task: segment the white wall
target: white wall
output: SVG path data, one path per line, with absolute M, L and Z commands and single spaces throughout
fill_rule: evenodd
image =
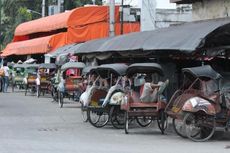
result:
M 141 15 L 141 31 L 146 31 L 153 30 L 155 29 L 156 13 L 156 0 L 142 0 Z
M 221 18 L 230 16 L 230 1 L 228 0 L 203 0 L 203 2 L 197 2 L 193 4 L 193 20 L 201 20 L 208 19 Z

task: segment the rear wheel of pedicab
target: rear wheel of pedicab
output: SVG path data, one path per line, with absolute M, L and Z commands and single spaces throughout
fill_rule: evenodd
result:
M 109 113 L 105 111 L 101 110 L 94 110 L 90 109 L 92 110 L 87 109 L 87 113 L 89 122 L 95 127 L 99 128 L 103 127 L 108 123 L 109 119 Z
M 12 83 L 12 92 L 14 92 L 14 83 Z
M 28 85 L 26 85 L 25 90 L 25 96 L 27 96 Z
M 177 135 L 178 135 L 183 138 L 187 138 L 184 126 L 183 121 L 182 119 L 173 118 L 172 122 L 173 128 Z
M 124 119 L 125 117 L 124 121 L 125 119 L 125 133 L 128 134 L 129 133 L 128 129 L 129 131 L 129 116 L 127 110 L 125 113 Z
M 216 125 L 215 118 L 214 116 L 211 116 L 204 113 L 200 114 L 188 113 L 187 112 L 184 118 L 184 121 L 185 129 L 187 137 L 193 141 L 198 142 L 203 142 L 209 140 L 213 135 L 214 134 Z
M 63 106 L 63 102 L 64 96 L 63 92 L 60 92 L 59 90 L 58 94 L 59 96 L 58 97 L 59 107 L 62 108 Z
M 136 120 L 139 126 L 140 125 L 142 127 L 146 127 L 150 125 L 152 122 L 152 117 L 149 117 L 143 116 L 141 117 L 136 117 Z
M 165 129 L 166 131 L 167 125 L 167 116 L 165 112 L 163 111 L 165 110 L 160 110 L 159 115 L 157 118 L 157 122 L 159 129 L 160 129 L 162 134 L 164 134 Z
M 35 87 L 37 88 L 36 91 L 37 89 L 36 94 L 39 99 L 40 95 L 40 86 L 38 85 Z
M 51 86 L 51 95 L 53 99 L 54 102 L 58 102 L 58 95 L 57 90 L 55 90 L 54 86 Z
M 83 103 L 81 103 L 81 110 L 82 118 L 83 122 L 87 122 L 88 120 L 87 109 L 88 108 L 84 107 Z
M 123 112 L 120 108 L 120 105 L 116 106 L 112 106 L 110 109 L 110 120 L 113 126 L 114 127 L 118 129 L 123 129 L 125 124 L 124 119 L 124 110 Z

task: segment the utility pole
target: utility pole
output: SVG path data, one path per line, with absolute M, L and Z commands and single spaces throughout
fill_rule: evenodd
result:
M 124 6 L 124 0 L 122 0 L 121 3 L 121 30 L 120 28 L 121 32 L 121 36 L 123 33 L 123 27 L 124 17 L 123 19 L 124 12 L 124 8 L 123 10 Z
M 3 37 L 2 36 L 2 29 L 1 25 L 2 15 L 2 0 L 0 0 L 0 37 Z M 2 49 L 2 44 L 0 44 L 0 52 Z M 1 38 L 1 39 L 2 39 L 3 38 Z
M 45 0 L 42 0 L 42 17 L 45 17 Z
M 115 36 L 115 26 L 114 28 L 115 20 L 115 0 L 110 0 L 109 8 L 110 12 L 109 10 L 110 19 L 109 17 L 109 23 L 110 27 L 109 28 L 109 35 L 110 37 Z
M 56 0 L 58 1 L 57 5 L 58 3 L 58 13 L 61 13 L 61 0 Z

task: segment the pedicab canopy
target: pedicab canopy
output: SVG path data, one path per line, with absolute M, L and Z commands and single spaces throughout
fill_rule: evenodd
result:
M 16 64 L 12 67 L 15 68 L 25 68 L 29 65 L 27 64 Z
M 128 67 L 127 65 L 123 64 L 104 64 L 97 67 L 97 73 L 102 77 L 107 77 L 109 73 L 112 73 L 118 76 L 122 76 L 126 75 L 126 71 Z
M 66 64 L 62 65 L 61 70 L 64 71 L 68 69 L 74 68 L 83 69 L 85 66 L 85 64 L 81 62 L 67 62 L 69 63 L 64 63 Z
M 136 64 L 131 64 L 128 68 L 126 73 L 128 77 L 130 77 L 137 73 L 157 73 L 163 76 L 164 72 L 163 74 L 163 70 L 161 66 L 162 65 L 160 65 L 157 63 L 134 63 Z
M 82 72 L 82 76 L 85 76 L 94 72 L 96 72 L 97 66 L 87 66 L 83 68 Z
M 41 64 L 40 64 L 38 68 L 41 69 L 55 69 L 58 67 L 53 63 L 43 63 Z
M 187 68 L 183 68 L 182 71 L 185 75 L 189 75 L 194 77 L 195 78 L 207 78 L 211 79 L 216 80 L 222 77 L 221 76 L 218 72 L 216 72 L 210 65 L 206 65 L 204 66 L 197 67 Z

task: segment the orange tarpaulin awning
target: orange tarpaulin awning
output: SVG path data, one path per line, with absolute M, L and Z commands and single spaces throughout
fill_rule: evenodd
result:
M 19 55 L 40 54 L 49 52 L 65 45 L 73 43 L 80 43 L 85 42 L 89 40 L 107 37 L 109 36 L 109 23 L 105 22 L 99 22 L 101 23 L 97 23 L 75 28 L 73 27 L 69 28 L 67 32 L 65 32 L 49 36 L 38 38 L 23 41 L 15 42 L 8 44 L 6 48 L 3 50 L 3 54 L 0 56 Z M 138 23 L 124 23 L 124 33 L 135 32 L 140 31 L 140 24 Z M 115 34 L 118 35 L 120 34 L 120 24 L 115 24 Z
M 97 23 L 84 26 L 80 27 L 72 28 L 74 27 L 68 28 L 67 35 L 67 42 L 68 44 L 73 43 L 78 43 L 88 41 L 94 39 L 102 38 L 110 36 L 109 35 L 109 23 L 105 22 L 100 22 L 102 23 Z M 140 31 L 140 24 L 138 23 L 124 23 L 123 28 L 123 33 L 137 32 Z M 120 31 L 121 27 L 120 23 L 116 23 L 118 24 L 115 24 L 115 33 L 116 35 L 120 35 Z
M 3 57 L 11 55 L 23 55 L 38 54 L 42 54 L 47 53 L 52 50 L 62 46 L 66 44 L 66 33 L 59 33 L 59 34 L 43 37 L 29 40 L 17 42 L 9 43 L 3 51 L 4 52 L 0 55 L 3 56 Z
M 31 21 L 23 23 L 17 26 L 17 27 L 14 34 L 16 36 L 22 36 L 36 33 L 53 31 L 56 30 L 71 27 L 82 26 L 88 24 L 96 23 L 101 22 L 108 21 L 109 17 L 109 7 L 107 6 L 85 6 L 87 7 L 82 7 L 74 9 L 70 11 L 45 17 Z M 115 19 L 117 23 L 119 20 L 119 7 L 116 7 L 116 9 L 115 14 L 116 12 Z

